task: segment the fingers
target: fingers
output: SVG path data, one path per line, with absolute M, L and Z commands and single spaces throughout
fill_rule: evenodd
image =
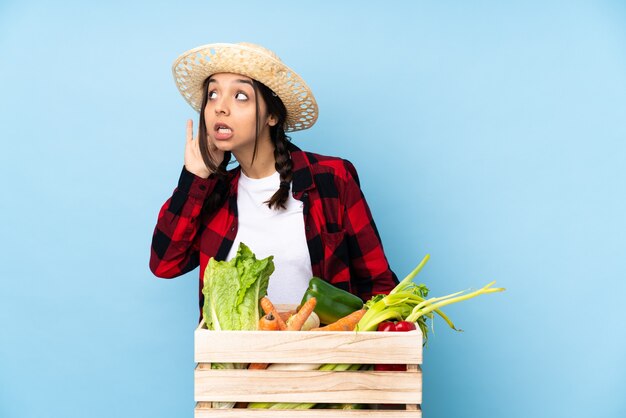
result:
M 186 140 L 187 142 L 191 142 L 193 139 L 193 121 L 192 119 L 188 119 L 187 121 L 186 128 Z

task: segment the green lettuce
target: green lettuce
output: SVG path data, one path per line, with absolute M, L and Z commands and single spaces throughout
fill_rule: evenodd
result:
M 244 243 L 240 243 L 236 257 L 229 261 L 217 261 L 211 257 L 205 270 L 204 277 L 203 293 L 204 297 L 203 315 L 207 328 L 211 330 L 256 330 L 261 316 L 259 300 L 267 294 L 269 277 L 274 271 L 273 255 L 258 261 L 252 252 Z

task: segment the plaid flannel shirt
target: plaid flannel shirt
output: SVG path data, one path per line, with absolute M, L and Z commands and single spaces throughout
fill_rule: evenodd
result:
M 386 259 L 378 232 L 360 187 L 356 170 L 349 161 L 302 151 L 290 142 L 289 148 L 293 165 L 293 175 L 291 188 L 294 198 L 303 202 L 303 212 L 306 238 L 311 261 L 313 275 L 324 279 L 336 286 L 357 295 L 366 301 L 374 294 L 387 293 L 399 282 Z M 150 269 L 158 277 L 171 278 L 184 274 L 200 266 L 200 309 L 203 304 L 203 273 L 211 256 L 220 261 L 226 258 L 237 234 L 237 188 L 240 171 L 239 167 L 230 170 L 225 181 L 220 181 L 211 176 L 206 180 L 192 174 L 183 167 L 177 188 L 161 209 L 153 235 L 150 262 Z M 227 194 L 223 204 L 211 213 L 205 213 L 202 208 L 206 197 L 218 187 Z

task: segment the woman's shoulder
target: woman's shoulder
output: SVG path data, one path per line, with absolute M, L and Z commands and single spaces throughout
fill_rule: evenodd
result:
M 294 164 L 294 170 L 305 168 L 310 170 L 313 176 L 327 174 L 333 175 L 337 179 L 349 181 L 354 180 L 359 183 L 357 171 L 353 164 L 347 159 L 341 157 L 325 155 L 298 149 L 292 152 L 292 160 Z

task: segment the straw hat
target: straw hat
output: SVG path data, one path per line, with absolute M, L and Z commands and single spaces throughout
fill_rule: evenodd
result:
M 282 62 L 276 54 L 269 50 L 258 45 L 247 43 L 230 44 L 226 43 L 215 43 L 205 45 L 189 50 L 178 57 L 173 63 L 172 70 L 178 90 L 189 104 L 198 112 L 202 103 L 202 88 L 204 80 L 211 75 L 217 73 L 235 73 L 247 76 L 264 84 L 277 94 L 287 108 L 286 132 L 308 129 L 316 122 L 318 115 L 318 107 L 312 92 L 302 78 Z

